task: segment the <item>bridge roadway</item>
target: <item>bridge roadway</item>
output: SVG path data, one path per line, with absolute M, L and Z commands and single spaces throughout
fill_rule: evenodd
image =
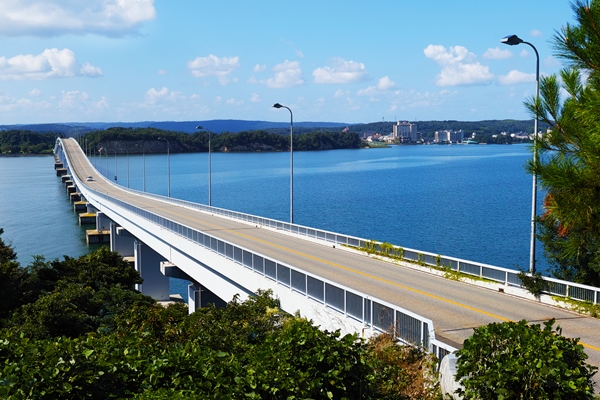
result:
M 90 164 L 76 142 L 72 140 L 63 140 L 64 147 L 76 167 L 79 178 L 92 188 L 110 193 L 114 197 L 187 225 L 193 228 L 291 265 L 417 313 L 433 321 L 437 339 L 459 347 L 473 332 L 473 328 L 494 322 L 527 320 L 532 323 L 541 323 L 553 317 L 562 328 L 564 337 L 579 337 L 589 357 L 588 363 L 600 367 L 600 320 L 511 295 L 434 275 L 417 269 L 404 267 L 343 249 L 315 242 L 302 237 L 263 228 L 166 203 L 131 193 L 104 182 Z M 86 176 L 94 176 L 94 182 L 85 182 Z

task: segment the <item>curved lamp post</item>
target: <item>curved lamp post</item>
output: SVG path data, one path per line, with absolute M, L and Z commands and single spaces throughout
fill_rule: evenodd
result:
M 168 164 L 168 197 L 170 197 L 170 145 L 168 139 L 159 137 L 158 140 L 164 140 L 167 142 L 167 146 Z
M 286 108 L 290 113 L 290 223 L 294 224 L 293 223 L 293 115 L 292 110 L 288 107 L 283 105 L 276 103 L 272 106 L 277 109 L 282 108 Z
M 146 177 L 145 158 L 145 140 L 142 141 L 143 160 L 143 191 L 146 192 Z M 135 145 L 138 146 L 139 146 L 139 144 Z
M 211 132 L 207 130 L 208 134 L 208 206 L 211 206 Z M 196 129 L 200 131 L 204 129 L 202 126 L 197 126 Z
M 534 123 L 533 154 L 533 163 L 534 167 L 537 165 L 538 159 L 537 138 L 538 134 L 538 119 L 537 104 L 539 101 L 539 54 L 535 46 L 528 42 L 524 41 L 516 35 L 509 35 L 500 40 L 502 43 L 513 46 L 523 43 L 529 45 L 534 51 L 536 55 L 536 93 L 535 97 L 536 105 L 536 111 Z M 535 274 L 536 264 L 535 256 L 536 250 L 536 241 L 535 237 L 536 229 L 536 215 L 537 193 L 537 174 L 533 173 L 532 194 L 532 203 L 531 226 L 529 273 Z

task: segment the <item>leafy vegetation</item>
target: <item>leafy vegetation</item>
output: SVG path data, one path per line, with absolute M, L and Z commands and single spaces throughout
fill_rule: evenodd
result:
M 474 335 L 465 341 L 462 349 L 458 351 L 457 374 L 456 378 L 460 379 L 464 389 L 459 389 L 464 399 L 532 399 L 572 400 L 593 398 L 593 384 L 591 378 L 596 372 L 596 368 L 584 363 L 587 358 L 582 345 L 578 343 L 578 339 L 571 339 L 561 336 L 561 327 L 553 328 L 555 320 L 549 320 L 542 329 L 539 325 L 528 325 L 526 321 L 514 322 L 494 323 L 475 329 Z
M 262 130 L 256 131 L 244 131 L 236 133 L 222 133 L 218 134 L 202 130 L 191 134 L 166 131 L 154 128 L 120 128 L 116 127 L 101 131 L 90 132 L 81 138 L 82 146 L 92 150 L 99 149 L 105 150 L 110 154 L 114 152 L 120 154 L 127 153 L 162 153 L 168 150 L 172 152 L 207 152 L 209 145 L 209 135 L 211 151 L 288 151 L 290 146 L 289 130 L 287 135 Z M 341 149 L 346 148 L 360 148 L 361 141 L 356 133 L 348 132 L 327 132 L 318 130 L 294 135 L 293 147 L 294 151 Z
M 57 135 L 53 133 L 37 133 L 25 130 L 9 130 L 5 131 L 0 131 L 0 154 L 9 155 L 38 154 L 52 154 Z
M 540 99 L 531 98 L 526 104 L 532 114 L 536 114 L 552 128 L 537 141 L 538 152 L 527 166 L 530 172 L 538 175 L 540 183 L 547 193 L 544 204 L 545 212 L 538 223 L 538 237 L 542 242 L 554 276 L 563 279 L 595 286 L 600 286 L 600 80 L 600 1 L 575 0 L 571 5 L 574 12 L 576 24 L 568 24 L 555 34 L 553 41 L 557 56 L 567 61 L 569 66 L 561 71 L 560 75 L 543 76 L 540 81 Z
M 223 308 L 206 307 L 189 316 L 185 305 L 177 304 L 164 307 L 132 289 L 141 278 L 119 255 L 102 248 L 89 255 L 49 262 L 38 256 L 28 268 L 19 266 L 13 249 L 0 239 L 0 397 L 8 399 L 68 399 L 79 398 L 186 399 L 190 398 L 247 399 L 311 398 L 318 399 L 439 399 L 441 395 L 436 380 L 434 357 L 417 348 L 398 346 L 388 334 L 366 341 L 355 336 L 320 330 L 304 318 L 287 314 L 280 309 L 278 302 L 267 291 L 241 303 L 236 297 Z

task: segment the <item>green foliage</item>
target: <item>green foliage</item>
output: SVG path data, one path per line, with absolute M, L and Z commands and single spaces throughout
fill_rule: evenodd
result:
M 543 328 L 538 325 L 529 325 L 524 320 L 517 323 L 513 322 L 495 323 L 475 329 L 474 335 L 465 341 L 462 348 L 457 353 L 458 359 L 456 380 L 460 379 L 465 390 L 460 390 L 465 399 L 568 399 L 572 400 L 593 398 L 593 384 L 591 379 L 597 369 L 585 363 L 587 356 L 578 340 L 562 337 L 560 327 L 553 329 L 554 319 L 545 323 Z
M 537 272 L 533 274 L 530 274 L 525 271 L 520 271 L 517 275 L 521 282 L 524 287 L 532 294 L 538 299 L 548 288 L 547 282 L 544 279 L 541 273 Z
M 439 383 L 428 378 L 436 376 L 437 361 L 433 355 L 429 354 L 421 348 L 409 346 L 398 346 L 390 335 L 382 334 L 370 340 L 365 348 L 366 360 L 371 370 L 370 378 L 371 382 L 370 386 L 374 389 L 373 398 L 394 400 L 411 399 L 420 399 L 424 400 L 440 398 Z
M 0 154 L 22 155 L 23 154 L 52 154 L 57 134 L 51 133 L 38 133 L 26 130 L 8 130 L 6 131 L 0 131 Z
M 132 289 L 140 278 L 119 255 L 104 248 L 77 259 L 67 257 L 49 262 L 40 256 L 26 269 L 17 265 L 15 252 L 0 239 L 0 266 L 3 312 L 0 316 L 0 398 L 13 399 L 134 398 L 138 399 L 191 398 L 240 399 L 318 398 L 333 399 L 431 399 L 438 395 L 432 358 L 421 350 L 399 346 L 389 337 L 366 342 L 355 335 L 341 336 L 339 332 L 322 331 L 308 320 L 285 313 L 270 292 L 260 292 L 242 303 L 237 296 L 223 308 L 206 307 L 189 316 L 186 305 L 176 303 L 165 308 Z
M 531 98 L 526 104 L 532 115 L 536 115 L 551 128 L 536 144 L 538 153 L 528 165 L 529 171 L 538 175 L 541 184 L 547 193 L 544 204 L 545 212 L 538 224 L 539 239 L 543 242 L 546 256 L 552 267 L 552 274 L 559 278 L 596 286 L 600 285 L 600 114 L 600 65 L 597 60 L 600 42 L 600 0 L 575 0 L 571 5 L 575 15 L 576 25 L 567 24 L 552 38 L 558 56 L 569 63 L 569 67 L 562 70 L 559 77 L 555 75 L 540 78 L 540 99 Z
M 273 151 L 289 151 L 290 145 L 289 131 L 281 133 L 262 130 L 252 131 L 244 131 L 236 133 L 225 132 L 219 134 L 201 130 L 192 134 L 168 131 L 154 128 L 129 128 L 116 127 L 108 129 L 90 132 L 85 135 L 83 147 L 87 147 L 92 153 L 101 149 L 108 154 L 122 154 L 126 153 L 133 154 L 149 153 L 184 152 L 207 152 L 209 147 L 209 137 L 211 151 L 226 152 Z M 361 141 L 356 133 L 350 132 L 328 131 L 319 130 L 302 133 L 295 133 L 293 139 L 293 151 L 321 150 L 355 148 L 360 148 Z

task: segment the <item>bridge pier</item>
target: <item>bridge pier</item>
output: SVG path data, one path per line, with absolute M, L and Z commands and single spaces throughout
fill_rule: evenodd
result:
M 187 302 L 190 315 L 198 309 L 209 305 L 207 304 L 214 304 L 218 309 L 226 306 L 227 302 L 204 286 L 199 283 L 172 262 L 165 261 L 160 264 L 161 273 L 168 277 L 185 280 L 191 282 L 188 286 L 188 300 Z
M 131 233 L 122 227 L 119 226 L 115 223 L 110 223 L 110 250 L 118 253 L 125 258 L 126 257 L 134 257 L 134 250 L 136 239 Z
M 189 285 L 188 290 L 188 298 L 189 310 L 190 314 L 200 308 L 208 306 L 210 304 L 214 304 L 218 308 L 224 308 L 227 304 L 227 302 L 214 293 L 204 286 L 199 283 L 192 281 L 193 283 Z
M 170 285 L 169 277 L 163 271 L 163 266 L 166 262 L 162 256 L 140 241 L 132 234 L 124 228 L 119 226 L 115 222 L 110 222 L 110 250 L 118 253 L 125 259 L 133 261 L 133 266 L 140 274 L 145 281 L 141 284 L 136 285 L 136 289 L 142 293 L 150 296 L 158 301 L 166 301 L 170 300 Z
M 143 283 L 137 285 L 136 289 L 142 293 L 147 295 L 158 301 L 166 301 L 170 300 L 170 291 L 169 278 L 161 273 L 160 263 L 166 260 L 149 246 L 136 239 L 134 243 L 134 256 L 135 268 L 140 274 L 143 279 Z

